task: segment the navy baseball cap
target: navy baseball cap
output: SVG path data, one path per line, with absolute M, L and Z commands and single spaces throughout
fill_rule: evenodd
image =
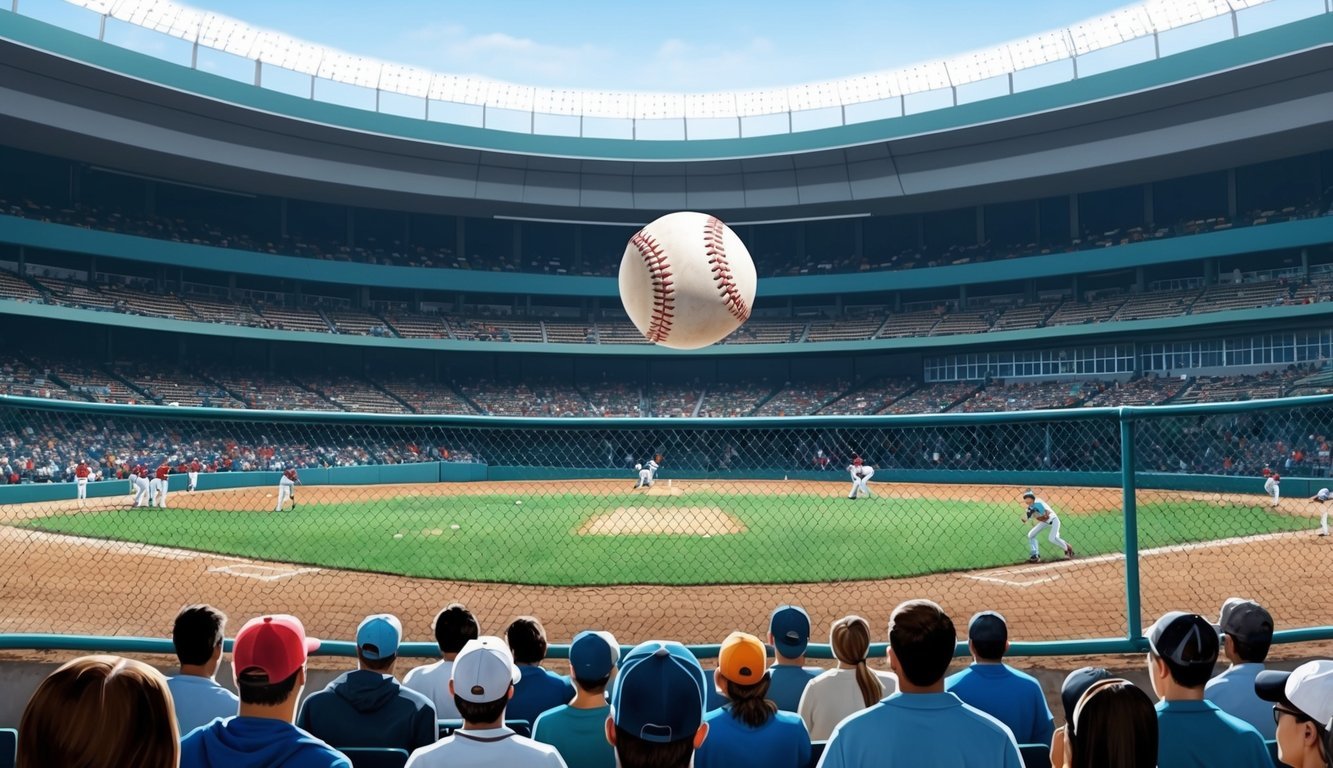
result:
M 968 639 L 974 643 L 1003 645 L 1008 640 L 1007 625 L 1003 616 L 995 611 L 984 611 L 976 614 L 971 618 L 968 628 Z
M 803 655 L 808 647 L 811 626 L 809 617 L 805 610 L 798 606 L 790 605 L 783 605 L 774 610 L 771 616 L 769 630 L 773 636 L 776 649 L 783 657 L 794 658 Z
M 1153 652 L 1158 656 L 1186 668 L 1206 666 L 1211 669 L 1215 665 L 1219 648 L 1219 638 L 1215 627 L 1200 615 L 1174 611 L 1162 616 L 1149 630 L 1147 638 Z M 1186 659 L 1187 655 L 1193 658 Z
M 1107 669 L 1098 667 L 1084 667 L 1075 670 L 1066 677 L 1061 688 L 1061 699 L 1066 723 L 1071 722 L 1078 702 L 1086 691 L 1095 683 L 1113 677 Z
M 703 670 L 693 655 L 680 643 L 669 641 L 648 641 L 635 647 L 624 657 L 610 705 L 616 727 L 645 741 L 657 743 L 668 743 L 693 738 L 703 721 L 706 685 Z
M 619 657 L 619 644 L 609 632 L 599 631 L 582 631 L 574 637 L 569 649 L 569 659 L 576 678 L 585 681 L 597 681 L 609 676 Z

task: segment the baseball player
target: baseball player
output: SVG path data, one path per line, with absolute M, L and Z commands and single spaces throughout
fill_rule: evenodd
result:
M 199 473 L 202 469 L 202 465 L 197 458 L 192 458 L 187 467 L 187 473 L 188 483 L 187 492 L 192 493 L 196 490 L 197 482 Z
M 87 488 L 91 471 L 86 462 L 81 460 L 75 470 L 75 478 L 78 504 L 79 508 L 86 508 Z
M 1280 476 L 1277 472 L 1273 472 L 1267 475 L 1264 485 L 1265 492 L 1271 496 L 1272 500 L 1271 506 L 1275 507 L 1279 506 L 1280 494 Z
M 159 508 L 166 508 L 166 504 L 168 492 L 168 482 L 170 466 L 165 457 L 155 471 L 153 478 L 150 482 L 150 497 L 149 506 L 155 506 Z
M 288 468 L 283 473 L 279 481 L 278 495 L 278 499 L 275 511 L 279 512 L 283 511 L 283 506 L 287 499 L 291 498 L 291 507 L 293 511 L 296 507 L 296 503 L 294 495 L 294 484 L 301 484 L 295 468 Z
M 635 489 L 652 487 L 655 481 L 655 475 L 660 466 L 655 458 L 649 459 L 646 464 L 635 464 L 635 468 L 638 472 L 638 480 Z
M 1318 535 L 1322 537 L 1329 535 L 1328 519 L 1329 515 L 1327 504 L 1329 502 L 1331 494 L 1329 488 L 1321 488 L 1314 497 L 1310 500 L 1322 504 L 1321 524 L 1320 531 Z
M 1022 495 L 1027 507 L 1023 522 L 1025 523 L 1034 518 L 1038 521 L 1030 530 L 1028 536 L 1030 555 L 1027 562 L 1039 562 L 1038 537 L 1043 530 L 1050 528 L 1049 541 L 1062 548 L 1067 559 L 1072 559 L 1075 555 L 1074 548 L 1059 536 L 1060 522 L 1055 510 L 1040 498 L 1036 497 L 1034 491 L 1028 490 Z
M 856 500 L 863 491 L 867 497 L 874 496 L 867 484 L 874 474 L 874 467 L 865 464 L 859 456 L 854 456 L 848 468 L 852 483 L 849 499 Z
M 140 463 L 133 466 L 130 476 L 131 487 L 135 490 L 132 507 L 137 508 L 142 507 L 150 503 L 151 499 L 150 486 L 146 465 Z

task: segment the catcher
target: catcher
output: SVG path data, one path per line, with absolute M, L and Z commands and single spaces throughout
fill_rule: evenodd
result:
M 1030 530 L 1027 535 L 1030 551 L 1030 555 L 1027 562 L 1039 562 L 1038 539 L 1042 531 L 1049 528 L 1049 541 L 1062 548 L 1067 559 L 1072 559 L 1075 555 L 1074 548 L 1059 536 L 1060 528 L 1060 521 L 1054 510 L 1031 490 L 1027 490 L 1022 496 L 1026 505 L 1026 515 L 1022 520 L 1025 524 L 1035 517 L 1037 522 Z
M 873 493 L 869 489 L 867 483 L 873 476 L 875 471 L 873 467 L 865 464 L 859 456 L 853 456 L 852 463 L 847 467 L 851 477 L 852 487 L 848 498 L 855 501 L 862 492 L 868 497 L 873 497 Z

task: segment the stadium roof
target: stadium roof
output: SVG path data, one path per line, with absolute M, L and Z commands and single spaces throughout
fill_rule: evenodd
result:
M 791 116 L 819 110 L 838 112 L 834 125 L 858 121 L 847 108 L 886 103 L 895 104 L 898 115 L 910 113 L 906 97 L 933 92 L 950 94 L 953 105 L 959 103 L 958 87 L 1007 77 L 1007 92 L 1014 92 L 1014 73 L 1059 62 L 1070 62 L 1068 79 L 1077 78 L 1079 57 L 1128 42 L 1151 38 L 1155 57 L 1160 55 L 1159 34 L 1210 19 L 1231 17 L 1231 36 L 1240 36 L 1237 13 L 1272 0 L 1149 0 L 1079 23 L 987 49 L 894 70 L 780 88 L 704 93 L 664 93 L 543 88 L 463 75 L 439 73 L 351 54 L 167 0 L 66 0 L 101 15 L 192 43 L 194 64 L 200 47 L 255 61 L 254 83 L 262 86 L 265 65 L 309 76 L 313 99 L 317 79 L 373 90 L 377 110 L 381 92 L 419 100 L 422 118 L 430 119 L 432 101 L 481 108 L 481 127 L 487 127 L 486 110 L 577 118 L 577 135 L 584 136 L 583 117 L 628 122 L 632 138 L 645 138 L 633 131 L 639 121 L 678 121 L 684 134 L 666 137 L 691 139 L 691 124 L 703 120 L 735 120 L 737 135 L 745 135 L 742 119 L 787 116 L 785 131 L 801 130 Z M 515 123 L 526 133 L 543 133 L 535 119 Z

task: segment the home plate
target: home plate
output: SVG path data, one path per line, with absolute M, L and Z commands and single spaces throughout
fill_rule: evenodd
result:
M 272 566 L 253 564 L 233 564 L 209 568 L 208 573 L 219 573 L 270 582 L 293 577 L 302 574 L 319 572 L 320 569 L 288 566 Z

